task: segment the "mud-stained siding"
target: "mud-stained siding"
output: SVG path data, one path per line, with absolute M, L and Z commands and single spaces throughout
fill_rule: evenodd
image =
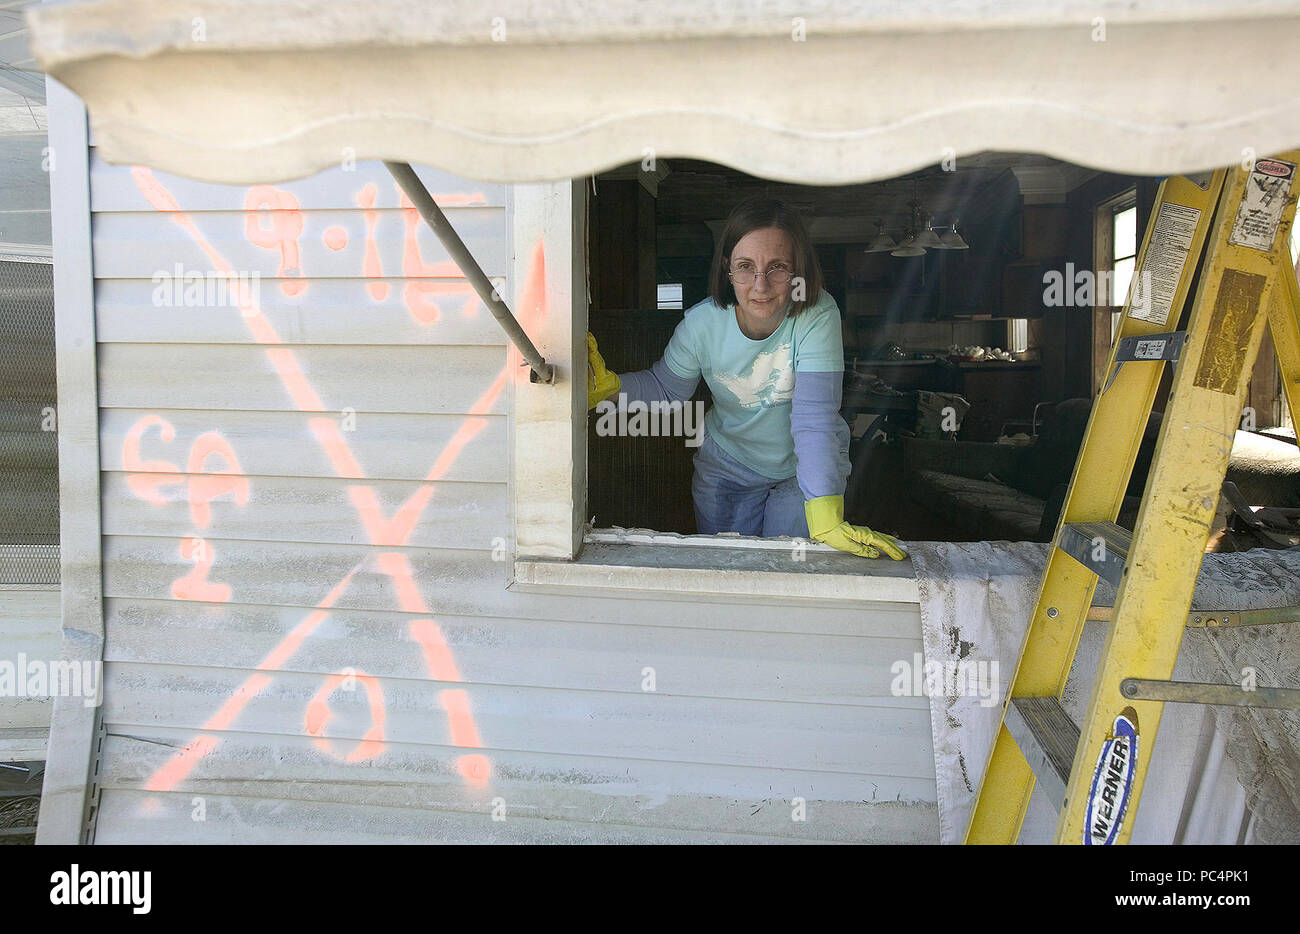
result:
M 25 660 L 59 659 L 61 655 L 60 632 L 60 592 L 54 585 L 22 589 L 25 585 L 10 585 L 0 588 L 0 657 L 9 667 L 4 674 L 9 678 L 0 694 L 0 762 L 43 760 L 46 754 L 53 701 L 48 695 L 30 695 L 18 682 L 18 672 L 25 668 Z
M 91 157 L 99 383 L 106 691 L 95 842 L 602 841 L 930 841 L 938 838 L 927 701 L 889 695 L 890 666 L 920 651 L 919 612 L 907 604 L 819 607 L 512 591 L 508 352 L 500 330 L 379 164 L 346 166 L 303 181 L 245 188 L 204 185 L 146 170 L 104 165 Z M 423 179 L 491 278 L 512 269 L 508 188 L 422 170 Z M 227 307 L 205 306 L 197 284 L 166 277 L 218 271 L 244 276 L 245 287 Z M 507 291 L 532 310 L 554 262 L 539 256 Z

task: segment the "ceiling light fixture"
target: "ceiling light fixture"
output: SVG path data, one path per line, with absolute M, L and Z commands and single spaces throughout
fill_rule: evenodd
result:
M 883 222 L 877 221 L 878 233 L 864 252 L 868 253 L 887 252 L 897 249 L 898 245 L 894 239 L 884 229 Z

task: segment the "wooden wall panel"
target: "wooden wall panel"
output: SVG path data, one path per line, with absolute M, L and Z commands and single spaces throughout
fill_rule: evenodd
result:
M 477 430 L 464 441 L 465 415 L 359 412 L 350 422 L 330 413 L 355 452 L 351 462 L 335 463 L 319 443 L 309 420 L 297 412 L 154 408 L 102 409 L 100 421 L 101 463 L 105 471 L 127 470 L 128 438 L 133 439 L 135 458 L 145 461 L 163 461 L 183 470 L 199 438 L 213 432 L 230 446 L 244 475 L 401 480 L 424 480 L 440 454 L 454 441 L 462 445 L 441 476 L 446 481 L 506 482 L 509 468 L 504 456 L 506 424 L 505 415 L 488 415 L 476 420 Z M 170 431 L 171 441 L 164 440 L 163 430 Z
M 196 499 L 195 484 L 212 483 L 213 474 L 104 472 L 103 477 L 103 519 L 105 535 L 159 535 L 179 539 L 198 533 L 214 543 L 227 540 L 351 544 L 366 539 L 354 500 L 358 486 L 332 479 L 246 476 L 230 476 L 231 489 L 210 501 Z M 506 484 L 440 482 L 427 484 L 413 482 L 369 479 L 363 489 L 373 491 L 382 517 L 392 516 L 409 500 L 427 494 L 428 504 L 412 527 L 394 526 L 386 535 L 378 536 L 374 544 L 419 547 L 488 548 L 494 536 L 503 535 L 502 518 L 507 505 Z M 143 477 L 167 483 L 157 491 L 164 504 L 145 502 L 130 485 Z M 196 510 L 211 523 L 196 531 Z
M 537 839 L 547 825 L 563 828 L 554 832 L 600 843 L 621 836 L 640 843 L 657 836 L 705 832 L 724 841 L 737 834 L 826 841 L 923 842 L 937 835 L 937 817 L 924 780 L 859 776 L 837 772 L 742 768 L 628 758 L 555 755 L 503 750 L 494 753 L 495 778 L 490 789 L 467 787 L 456 772 L 455 750 L 434 746 L 392 744 L 383 756 L 366 764 L 373 785 L 367 804 L 380 814 L 403 808 L 408 822 L 420 825 L 445 814 L 448 824 L 433 833 L 453 832 L 472 840 L 474 834 L 511 833 L 520 841 Z M 190 832 L 195 843 L 243 839 L 225 798 L 238 798 L 253 812 L 294 814 L 294 802 L 355 806 L 356 786 L 349 778 L 350 766 L 330 760 L 305 738 L 240 734 L 222 738 L 220 776 L 200 765 L 168 793 L 141 793 L 151 776 L 166 765 L 171 751 L 189 738 L 183 731 L 136 727 L 130 734 L 110 734 L 105 744 L 116 767 L 105 779 L 105 801 L 115 800 L 123 818 L 133 816 L 144 838 Z M 344 808 L 321 807 L 327 817 L 320 830 L 349 839 L 342 827 Z M 793 823 L 789 801 L 794 795 L 806 799 L 807 821 Z M 648 808 L 636 789 L 665 789 Z M 204 821 L 192 821 L 195 795 L 205 800 Z M 504 806 L 504 821 L 490 819 L 497 797 Z M 303 831 L 285 820 L 280 835 Z
M 520 417 L 504 338 L 422 226 L 415 234 L 383 167 L 371 163 L 257 191 L 104 165 L 92 157 L 107 682 L 96 842 L 628 841 L 930 841 L 938 835 L 927 701 L 891 695 L 892 665 L 921 651 L 916 605 L 784 606 L 757 598 L 649 599 L 626 591 L 529 593 L 512 589 L 512 512 L 539 492 L 515 484 L 508 419 Z M 514 229 L 516 190 L 420 172 L 487 273 L 532 281 L 528 307 L 540 345 L 579 326 L 546 270 L 573 266 L 567 247 L 584 236 L 567 203 L 531 204 L 528 222 Z M 261 274 L 258 314 L 246 319 L 237 308 L 156 304 L 152 276 L 180 265 L 189 272 L 220 265 Z M 791 821 L 791 796 L 808 799 L 808 821 Z M 487 810 L 495 797 L 507 800 L 508 821 L 493 821 Z M 278 210 L 249 215 L 246 205 L 275 202 Z M 418 291 L 436 285 L 437 314 Z M 194 796 L 204 799 L 207 819 L 193 820 Z M 565 350 L 543 349 L 567 368 Z
M 703 697 L 644 691 L 592 691 L 375 677 L 359 662 L 357 681 L 352 688 L 321 675 L 279 671 L 262 686 L 247 688 L 248 672 L 225 668 L 111 662 L 105 665 L 104 718 L 121 732 L 156 723 L 158 711 L 166 709 L 168 726 L 197 731 L 210 724 L 213 710 L 243 688 L 249 695 L 228 727 L 243 733 L 290 735 L 327 739 L 334 757 L 359 763 L 382 755 L 388 744 L 454 745 L 453 725 L 440 708 L 440 692 L 451 688 L 461 693 L 473 716 L 487 759 L 495 748 L 563 755 L 625 757 L 705 764 L 821 770 L 923 779 L 934 775 L 933 755 L 924 744 L 897 741 L 929 730 L 929 708 L 869 707 L 840 704 L 805 704 Z
M 717 604 L 684 599 L 647 602 L 643 595 L 616 596 L 529 592 L 508 589 L 510 562 L 491 560 L 491 543 L 476 551 L 457 549 L 375 549 L 368 546 L 292 543 L 292 548 L 264 542 L 232 541 L 212 544 L 207 578 L 229 584 L 229 602 L 310 608 L 330 597 L 332 607 L 362 609 L 399 609 L 392 575 L 376 569 L 379 554 L 397 554 L 389 570 L 409 568 L 429 613 L 581 622 L 606 621 L 634 626 L 669 618 L 676 627 L 816 634 L 859 634 L 879 638 L 896 638 L 902 633 L 919 635 L 919 611 L 915 605 L 895 604 L 825 608 L 773 605 L 769 600 L 725 600 Z M 182 554 L 182 543 L 174 539 L 111 535 L 104 541 L 105 596 L 170 599 L 173 582 L 194 573 L 196 562 Z M 347 577 L 346 588 L 331 598 L 335 587 Z
M 279 285 L 288 280 L 263 279 L 257 285 L 258 309 L 280 344 L 505 345 L 506 337 L 467 281 L 457 278 L 436 278 L 413 283 L 396 276 L 373 280 L 358 278 L 304 278 L 305 291 L 287 297 Z M 203 298 L 231 303 L 196 306 L 169 306 L 155 301 L 185 300 L 187 285 L 177 293 L 171 287 L 148 279 L 100 279 L 96 289 L 96 325 L 100 342 L 177 343 L 267 343 L 267 336 L 237 307 L 238 295 L 233 289 L 203 286 Z
M 507 803 L 506 820 L 491 820 L 491 804 L 472 814 L 433 808 L 417 810 L 371 806 L 353 801 L 339 804 L 208 795 L 205 801 L 205 821 L 195 821 L 193 795 L 161 795 L 127 791 L 105 792 L 96 842 L 109 844 L 131 842 L 217 844 L 375 844 L 390 843 L 639 844 L 728 843 L 773 843 L 788 839 L 827 842 L 833 840 L 835 815 L 811 827 L 790 821 L 788 805 L 779 808 L 787 835 L 652 826 L 647 828 L 613 823 L 535 818 L 526 814 L 510 817 Z M 876 806 L 882 813 L 873 842 L 927 842 L 929 828 L 937 835 L 937 820 L 931 808 Z
M 357 278 L 367 274 L 367 241 L 373 243 L 376 275 L 393 277 L 456 277 L 460 273 L 434 234 L 419 221 L 417 212 L 395 208 L 378 211 L 372 238 L 362 210 L 309 210 L 267 213 L 286 216 L 261 221 L 246 212 L 212 212 L 195 215 L 129 212 L 94 215 L 94 261 L 96 278 L 133 278 L 149 280 L 157 273 L 173 274 L 178 263 L 183 271 L 206 272 L 222 269 L 217 257 L 236 272 L 286 280 L 278 286 L 289 295 L 306 294 L 301 277 Z M 449 208 L 444 212 L 489 277 L 507 274 L 507 249 L 502 233 L 503 212 L 499 209 Z M 328 245 L 333 232 L 340 231 L 345 245 L 337 251 Z
M 581 691 L 642 692 L 646 666 L 654 670 L 656 692 L 674 695 L 804 703 L 840 704 L 876 708 L 929 709 L 925 698 L 890 696 L 891 663 L 921 651 L 920 639 L 750 631 L 742 628 L 680 629 L 659 601 L 647 601 L 636 622 L 586 622 L 432 614 L 443 639 L 455 656 L 460 674 L 469 681 Z M 256 668 L 305 617 L 299 608 L 117 598 L 107 601 L 108 640 L 105 657 L 112 661 L 205 665 L 220 655 L 227 667 Z M 284 670 L 322 674 L 353 665 L 384 678 L 428 678 L 429 671 L 411 627 L 415 614 L 373 610 L 337 610 L 284 660 Z
M 264 186 L 288 193 L 304 208 L 316 209 L 352 210 L 370 204 L 377 208 L 396 208 L 400 205 L 399 190 L 386 168 L 379 162 L 363 161 L 346 168 L 341 165 L 305 178 Z M 107 164 L 92 151 L 90 162 L 91 188 L 91 209 L 95 212 L 129 212 L 150 210 L 150 203 L 140 191 L 137 167 Z M 187 212 L 244 210 L 253 186 L 222 185 L 202 182 L 151 169 L 148 174 L 168 189 Z M 441 207 L 504 207 L 507 189 L 504 184 L 465 179 L 431 167 L 412 166 Z M 369 196 L 367 186 L 374 186 L 373 202 Z
M 269 410 L 337 413 L 346 408 L 361 412 L 460 413 L 495 414 L 506 410 L 499 390 L 485 408 L 475 409 L 476 402 L 491 390 L 506 366 L 502 347 L 437 347 L 315 345 L 287 348 L 257 346 L 123 343 L 99 345 L 100 405 L 107 407 Z

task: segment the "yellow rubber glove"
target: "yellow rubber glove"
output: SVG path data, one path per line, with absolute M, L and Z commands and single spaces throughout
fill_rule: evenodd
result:
M 879 558 L 882 551 L 894 560 L 903 560 L 907 555 L 892 536 L 874 532 L 865 526 L 854 526 L 843 520 L 844 504 L 843 496 L 824 496 L 805 501 L 806 518 L 811 537 L 842 551 L 870 558 Z
M 600 402 L 618 393 L 621 388 L 621 382 L 618 376 L 608 370 L 597 348 L 597 341 L 589 331 L 587 335 L 588 355 L 588 410 L 593 409 Z

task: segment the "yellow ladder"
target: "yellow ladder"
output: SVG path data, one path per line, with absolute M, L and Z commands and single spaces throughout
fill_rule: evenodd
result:
M 1133 286 L 1112 349 L 1106 386 L 1094 404 L 1042 582 L 966 833 L 967 843 L 1016 843 L 1036 781 L 1059 811 L 1056 843 L 1127 843 L 1166 700 L 1241 704 L 1239 687 L 1170 683 L 1250 376 L 1266 322 L 1271 330 L 1293 417 L 1300 417 L 1300 298 L 1289 252 L 1300 152 L 1290 152 L 1249 166 L 1162 181 L 1138 257 Z M 1099 576 L 1114 584 L 1117 594 L 1085 721 L 1076 727 L 1060 704 Z M 1133 534 L 1115 524 L 1166 362 L 1174 365 L 1174 379 Z M 1185 332 L 1174 329 L 1199 264 L 1200 277 Z M 1258 706 L 1296 706 L 1295 692 L 1277 691 L 1251 701 Z

